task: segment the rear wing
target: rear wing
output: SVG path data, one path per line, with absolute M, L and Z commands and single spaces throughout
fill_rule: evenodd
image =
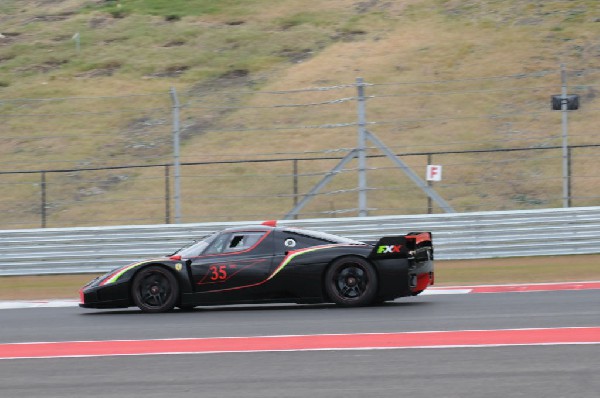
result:
M 433 253 L 432 234 L 429 232 L 412 232 L 404 236 L 389 236 L 383 237 L 376 242 L 372 251 L 368 258 L 405 258 L 412 259 L 418 262 L 433 260 Z

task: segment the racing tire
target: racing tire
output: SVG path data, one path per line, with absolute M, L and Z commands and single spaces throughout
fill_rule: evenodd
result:
M 328 296 L 335 304 L 346 307 L 356 307 L 369 305 L 373 303 L 377 294 L 378 286 L 378 280 L 376 272 L 371 263 L 362 258 L 354 257 L 345 257 L 334 261 L 328 269 L 325 275 L 325 289 Z
M 151 266 L 141 270 L 133 279 L 132 288 L 132 296 L 134 304 L 140 308 L 143 312 L 152 313 L 159 313 L 169 311 L 173 309 L 178 299 L 179 293 L 179 287 L 176 279 L 171 272 L 164 268 L 159 266 Z

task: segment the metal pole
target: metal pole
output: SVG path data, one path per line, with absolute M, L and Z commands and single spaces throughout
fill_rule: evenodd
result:
M 46 228 L 47 223 L 46 204 L 46 172 L 42 170 L 41 175 L 41 226 L 42 228 Z
M 568 194 L 569 192 L 568 201 L 568 207 L 572 207 L 572 177 L 571 173 L 572 167 L 572 149 L 569 147 L 567 147 L 568 167 Z
M 164 176 L 165 174 L 165 222 L 166 224 L 170 224 L 170 169 L 169 165 L 165 165 Z
M 366 101 L 364 93 L 364 80 L 359 76 L 356 80 L 358 95 L 357 100 L 358 122 L 358 199 L 359 217 L 365 217 L 368 215 L 367 208 L 367 187 L 366 164 L 366 112 Z
M 327 185 L 327 184 L 335 175 L 339 174 L 345 165 L 352 160 L 357 156 L 357 149 L 353 149 L 308 192 L 291 211 L 286 214 L 283 219 L 288 220 L 292 218 L 292 217 L 297 218 L 297 216 L 300 211 L 313 197 L 317 195 L 320 190 Z
M 293 162 L 293 202 L 294 208 L 297 206 L 298 202 L 298 195 L 299 191 L 298 186 L 298 159 L 294 159 Z M 294 214 L 294 219 L 298 218 L 297 214 Z
M 175 88 L 172 86 L 170 92 L 173 104 L 172 110 L 173 118 L 173 136 L 174 158 L 173 164 L 174 166 L 174 191 L 175 213 L 175 223 L 181 223 L 181 206 L 180 199 L 181 201 L 180 188 L 180 120 L 179 115 L 180 105 Z
M 433 212 L 433 207 L 432 200 L 430 196 L 427 196 L 427 202 L 428 214 L 432 214 Z M 432 154 L 428 154 L 427 157 L 427 164 L 428 166 L 432 164 Z M 432 183 L 431 181 L 427 181 L 427 185 L 431 188 L 432 187 Z
M 79 55 L 80 53 L 80 32 L 76 32 L 73 36 L 72 38 L 75 42 L 76 53 Z
M 568 208 L 570 205 L 570 178 L 568 146 L 568 117 L 567 82 L 565 64 L 561 64 L 561 78 L 562 88 L 561 99 L 562 121 L 562 157 L 563 179 L 563 207 Z
M 374 144 L 394 163 L 423 191 L 441 208 L 447 213 L 454 213 L 455 211 L 434 189 L 430 187 L 406 164 L 398 157 L 378 138 L 371 132 L 366 131 L 366 138 Z

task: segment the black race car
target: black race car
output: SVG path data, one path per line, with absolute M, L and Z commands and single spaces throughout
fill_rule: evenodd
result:
M 175 308 L 190 309 L 196 306 L 253 303 L 317 303 L 332 302 L 342 306 L 365 306 L 405 296 L 417 295 L 434 282 L 433 250 L 431 236 L 429 232 L 417 232 L 402 236 L 383 237 L 376 242 L 366 243 L 324 233 L 289 227 L 278 227 L 273 220 L 261 225 L 227 229 L 205 237 L 167 257 L 148 260 L 121 267 L 93 280 L 80 290 L 80 306 L 87 308 L 117 308 L 137 306 L 144 312 L 165 312 Z

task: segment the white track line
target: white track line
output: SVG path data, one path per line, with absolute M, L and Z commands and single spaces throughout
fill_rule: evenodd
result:
M 12 309 L 35 308 L 52 308 L 69 307 L 73 307 L 78 306 L 79 300 L 65 300 L 34 300 L 28 301 L 16 300 L 0 301 L 0 309 Z

